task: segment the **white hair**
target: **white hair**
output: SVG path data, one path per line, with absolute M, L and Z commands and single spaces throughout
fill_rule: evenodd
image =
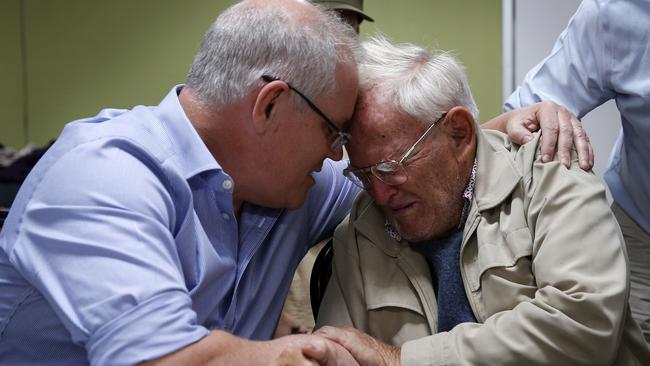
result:
M 314 15 L 304 15 L 272 1 L 243 1 L 224 11 L 214 22 L 204 36 L 200 49 L 193 62 L 186 83 L 204 103 L 211 105 L 223 105 L 231 103 L 241 98 L 252 89 L 262 84 L 261 75 L 268 74 L 288 82 L 313 99 L 334 93 L 336 86 L 335 72 L 337 64 L 354 60 L 358 47 L 357 37 L 349 27 L 345 27 L 338 17 L 321 9 L 314 11 Z
M 408 43 L 400 44 L 393 44 L 383 36 L 377 35 L 362 44 L 363 54 L 359 63 L 359 70 L 360 88 L 362 92 L 376 85 L 394 94 L 395 105 L 398 109 L 423 122 L 432 122 L 440 118 L 442 114 L 456 106 L 464 106 L 470 111 L 476 120 L 478 120 L 478 109 L 473 99 L 462 63 L 449 52 L 433 51 Z

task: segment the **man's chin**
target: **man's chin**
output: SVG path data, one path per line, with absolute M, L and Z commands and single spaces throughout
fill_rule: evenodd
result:
M 310 190 L 314 187 L 315 181 L 312 176 L 308 176 L 300 187 L 296 187 L 288 196 L 283 208 L 292 210 L 302 207 Z
M 287 207 L 283 207 L 289 210 L 293 210 L 298 209 L 303 206 L 304 202 L 304 199 L 297 203 L 291 202 L 290 202 L 286 205 L 285 206 Z
M 303 206 L 306 200 L 307 192 L 291 192 L 291 194 L 285 194 L 283 200 L 268 200 L 261 202 L 252 202 L 260 206 L 275 209 L 287 209 L 292 210 L 297 209 Z M 281 198 L 282 194 L 278 194 L 274 197 Z
M 400 220 L 395 220 L 394 218 L 390 218 L 389 221 L 393 227 L 400 235 L 402 239 L 411 242 L 418 242 L 430 240 L 433 236 L 433 235 L 428 228 L 420 228 L 416 226 L 410 225 L 408 223 L 404 224 L 401 223 Z
M 424 242 L 425 241 L 431 240 L 431 238 L 429 235 L 425 235 L 420 233 L 406 233 L 401 237 L 405 240 L 412 243 Z
M 288 199 L 285 205 L 285 208 L 290 209 L 290 210 L 297 209 L 303 206 L 306 200 L 307 195 L 309 190 L 309 187 L 306 191 L 302 192 L 293 192 L 293 193 Z

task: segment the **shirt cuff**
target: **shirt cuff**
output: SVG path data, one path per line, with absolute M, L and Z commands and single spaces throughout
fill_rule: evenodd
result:
M 89 338 L 86 347 L 90 364 L 105 365 L 134 365 L 147 360 L 155 359 L 178 350 L 205 337 L 209 332 L 206 328 L 197 324 L 196 314 L 191 308 L 191 299 L 186 293 L 178 292 L 172 295 L 168 293 L 150 298 L 99 328 Z

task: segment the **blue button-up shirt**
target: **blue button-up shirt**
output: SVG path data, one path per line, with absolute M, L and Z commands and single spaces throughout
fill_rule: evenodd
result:
M 244 203 L 238 223 L 231 206 L 234 183 L 209 152 L 180 107 L 176 86 L 158 107 L 137 106 L 132 110 L 105 110 L 95 117 L 70 123 L 23 184 L 0 236 L 0 364 L 133 364 L 173 352 L 204 337 L 210 329 L 222 329 L 246 338 L 265 339 L 272 337 L 295 267 L 311 245 L 324 237 L 347 213 L 358 190 L 342 176 L 343 163 L 326 160 L 303 206 L 295 210 L 271 209 Z
M 507 110 L 543 100 L 553 100 L 564 105 L 580 118 L 609 99 L 614 99 L 621 114 L 622 129 L 610 158 L 609 165 L 604 176 L 614 199 L 646 232 L 650 233 L 650 123 L 650 0 L 585 0 L 558 39 L 550 55 L 527 74 L 523 83 L 509 98 L 506 103 Z

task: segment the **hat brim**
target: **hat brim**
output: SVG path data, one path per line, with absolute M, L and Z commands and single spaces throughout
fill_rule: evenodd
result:
M 329 9 L 338 10 L 348 10 L 354 12 L 358 14 L 365 20 L 370 22 L 374 22 L 374 19 L 362 11 L 355 7 L 347 4 L 343 4 L 339 2 L 333 1 L 327 2 L 329 1 L 320 1 L 317 3 Z

